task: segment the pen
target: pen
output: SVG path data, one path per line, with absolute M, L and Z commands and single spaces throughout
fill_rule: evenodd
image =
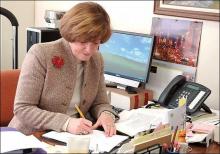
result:
M 75 104 L 75 107 L 77 111 L 83 119 L 84 117 L 85 119 L 85 117 L 82 112 L 79 108 L 77 104 Z
M 174 147 L 173 148 L 174 144 L 174 143 L 176 136 L 178 128 L 178 126 L 176 126 L 176 128 L 174 132 L 173 137 L 171 143 L 171 151 L 172 151 Z

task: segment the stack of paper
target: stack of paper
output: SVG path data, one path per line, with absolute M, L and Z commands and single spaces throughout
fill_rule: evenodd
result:
M 155 128 L 156 126 L 160 124 L 160 123 L 165 124 L 169 123 L 171 127 L 172 130 L 178 126 L 178 128 L 183 128 L 184 126 L 185 121 L 186 109 L 185 105 L 174 109 L 161 108 L 155 109 L 151 109 L 141 108 L 135 109 L 128 111 L 124 110 L 119 114 L 120 118 L 116 123 L 116 129 L 121 132 L 130 136 L 134 136 L 138 134 L 140 132 Z
M 1 153 L 10 152 L 17 150 L 29 149 L 36 148 L 44 148 L 43 144 L 35 137 L 33 135 L 27 136 L 17 131 L 9 130 L 11 128 L 8 128 L 8 130 L 1 128 L 1 149 L 0 151 Z
M 90 134 L 89 133 L 90 139 L 90 144 L 89 148 L 91 151 L 95 151 L 98 144 L 98 151 L 101 152 L 109 152 L 116 146 L 120 143 L 129 138 L 127 137 L 129 136 L 115 135 L 111 137 L 106 137 L 103 131 L 96 130 L 92 130 L 94 131 Z M 65 132 L 58 132 L 52 131 L 43 135 L 43 137 L 54 139 L 60 141 L 67 143 L 69 138 L 72 137 L 78 137 L 81 135 L 76 135 Z
M 135 109 L 128 111 L 125 110 L 119 114 L 120 118 L 116 123 L 116 129 L 119 131 L 132 137 L 133 136 L 137 135 L 140 132 L 155 128 L 158 125 L 162 122 L 162 124 L 168 123 L 168 109 L 153 109 L 137 108 L 139 109 Z

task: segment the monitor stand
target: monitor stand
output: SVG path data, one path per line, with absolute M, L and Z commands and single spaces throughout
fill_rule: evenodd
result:
M 106 87 L 115 88 L 117 88 L 118 83 L 117 85 L 117 83 L 105 80 Z
M 137 89 L 133 87 L 130 86 L 126 86 L 125 91 L 129 92 L 127 93 L 130 94 L 137 94 Z

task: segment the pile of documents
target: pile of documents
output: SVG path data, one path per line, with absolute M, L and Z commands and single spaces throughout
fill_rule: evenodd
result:
M 154 128 L 161 123 L 165 124 L 169 123 L 172 131 L 177 125 L 180 129 L 184 127 L 186 110 L 185 106 L 184 106 L 173 109 L 162 108 L 154 109 L 140 108 L 131 110 L 129 111 L 125 110 L 123 111 L 119 114 L 120 118 L 116 123 L 116 128 L 118 131 L 128 135 L 132 137 L 136 135 L 140 132 L 146 131 Z
M 215 111 L 211 114 L 200 111 L 201 112 L 196 113 L 192 119 L 192 125 L 186 135 L 186 139 L 187 143 L 205 143 L 207 147 L 209 146 L 209 142 L 214 139 L 217 142 L 219 142 L 219 125 L 220 121 L 219 116 L 219 111 Z M 195 133 L 192 133 L 193 132 Z

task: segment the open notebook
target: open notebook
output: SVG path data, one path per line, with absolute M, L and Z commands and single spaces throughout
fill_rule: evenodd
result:
M 176 126 L 178 125 L 180 129 L 181 128 L 183 127 L 184 120 L 184 116 L 186 112 L 185 106 L 184 106 L 173 109 L 160 108 L 158 109 L 150 109 L 142 108 L 134 109 L 129 111 L 125 110 L 123 111 L 119 114 L 120 118 L 116 123 L 116 127 L 117 131 L 121 132 L 128 135 L 132 137 L 136 135 L 141 132 L 156 128 L 156 126 L 160 124 L 160 123 L 165 124 L 169 123 L 170 124 L 172 129 L 177 127 Z
M 116 146 L 127 139 L 128 139 L 128 136 L 119 135 L 115 135 L 111 137 L 106 137 L 103 131 L 96 130 L 92 130 L 94 131 L 90 134 L 89 133 L 90 139 L 90 143 L 89 150 L 94 151 L 96 150 L 96 146 L 98 145 L 98 148 L 99 152 L 109 152 Z M 67 132 L 58 132 L 53 131 L 43 134 L 43 137 L 54 139 L 60 141 L 67 143 L 70 136 L 71 137 L 77 137 L 82 135 L 77 135 L 71 134 Z

